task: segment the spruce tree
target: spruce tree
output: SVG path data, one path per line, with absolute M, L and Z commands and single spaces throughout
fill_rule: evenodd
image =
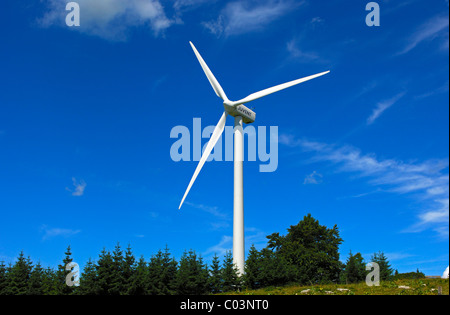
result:
M 124 287 L 124 267 L 125 263 L 122 251 L 119 242 L 114 249 L 112 256 L 112 268 L 111 272 L 112 276 L 112 283 L 110 283 L 110 287 L 108 291 L 108 295 L 119 295 L 127 293 Z
M 127 294 L 132 295 L 145 295 L 149 294 L 149 269 L 147 264 L 143 256 L 141 256 L 132 274 L 130 279 L 130 283 Z
M 6 264 L 5 266 L 4 261 L 0 261 L 0 295 L 6 295 L 6 290 L 8 286 L 8 280 L 7 276 L 8 276 Z
M 162 273 L 163 293 L 161 294 L 167 295 L 171 295 L 175 294 L 176 290 L 176 276 L 178 265 L 175 258 L 171 257 L 170 251 L 167 245 L 163 253 L 162 266 L 163 268 Z
M 177 263 L 175 259 L 171 257 L 170 252 L 167 245 L 163 253 L 160 249 L 157 254 L 152 257 L 149 263 L 149 281 L 148 294 L 153 295 L 171 295 L 175 294 L 176 290 L 176 283 Z
M 373 254 L 372 259 L 371 261 L 376 263 L 379 265 L 380 271 L 380 280 L 383 281 L 388 281 L 392 279 L 394 271 L 384 253 L 380 251 L 381 252 L 375 253 Z
M 366 277 L 367 272 L 366 271 L 364 260 L 361 254 L 357 252 L 354 256 L 350 250 L 349 256 L 346 263 L 344 271 L 344 278 L 346 283 L 359 283 L 364 281 Z
M 234 263 L 231 251 L 227 251 L 227 252 L 224 258 L 223 265 L 221 271 L 223 282 L 223 292 L 239 291 L 241 285 L 241 281 L 237 267 Z
M 44 280 L 44 271 L 39 261 L 34 267 L 32 271 L 31 270 L 30 278 L 29 282 L 28 295 L 44 295 L 44 286 L 43 288 Z
M 208 283 L 209 283 L 208 287 L 208 291 L 214 294 L 221 293 L 223 290 L 223 283 L 220 264 L 220 260 L 218 256 L 215 254 L 212 261 L 211 266 L 209 273 Z
M 66 283 L 66 279 L 67 275 L 71 272 L 66 270 L 66 266 L 73 261 L 72 257 L 71 246 L 69 245 L 66 250 L 65 255 L 66 255 L 64 259 L 63 260 L 61 265 L 58 265 L 58 268 L 56 272 L 55 282 L 56 294 L 59 295 L 70 295 L 74 293 L 75 286 L 70 287 Z
M 255 289 L 260 287 L 261 283 L 261 274 L 262 270 L 261 265 L 261 255 L 252 243 L 252 246 L 250 247 L 245 266 L 245 271 L 244 280 L 245 286 L 251 289 Z
M 96 295 L 100 293 L 100 288 L 99 290 L 98 282 L 97 269 L 95 264 L 92 260 L 90 257 L 84 268 L 80 280 L 80 294 L 85 295 Z
M 122 272 L 123 284 L 123 294 L 131 294 L 134 275 L 136 272 L 137 265 L 136 264 L 136 260 L 132 252 L 132 250 L 130 244 L 129 244 L 126 250 L 125 255 L 123 262 Z
M 179 295 L 201 295 L 206 293 L 208 288 L 208 270 L 201 257 L 198 257 L 195 251 L 191 250 L 187 253 L 185 251 L 180 260 L 179 267 L 177 274 L 176 281 L 177 291 L 175 292 Z
M 7 295 L 24 295 L 28 294 L 29 290 L 29 281 L 31 276 L 31 272 L 33 267 L 30 259 L 25 259 L 23 251 L 21 251 L 17 260 L 15 264 L 13 265 L 8 273 L 8 281 L 6 291 L 5 289 Z
M 96 266 L 96 272 L 97 276 L 96 280 L 97 294 L 100 295 L 109 295 L 114 280 L 113 263 L 113 259 L 111 253 L 105 249 L 103 249 L 100 254 Z
M 163 264 L 163 254 L 160 249 L 156 254 L 151 257 L 148 266 L 148 272 L 147 291 L 149 295 L 160 295 L 164 294 L 163 289 L 164 285 L 162 280 Z

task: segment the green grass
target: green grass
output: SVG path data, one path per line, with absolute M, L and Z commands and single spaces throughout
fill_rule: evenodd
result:
M 337 284 L 305 286 L 293 285 L 278 287 L 270 287 L 254 290 L 244 290 L 240 292 L 226 293 L 232 295 L 438 295 L 438 288 L 441 287 L 443 295 L 449 295 L 449 281 L 442 279 L 419 279 L 417 280 L 401 280 L 381 282 L 379 287 L 370 287 L 363 283 L 357 284 L 337 285 Z

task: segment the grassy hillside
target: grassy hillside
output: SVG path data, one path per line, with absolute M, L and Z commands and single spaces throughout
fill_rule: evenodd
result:
M 386 282 L 382 282 L 379 287 L 369 287 L 364 283 L 357 284 L 339 285 L 332 284 L 326 285 L 302 286 L 295 285 L 280 287 L 271 287 L 255 290 L 244 290 L 239 293 L 229 293 L 239 295 L 438 295 L 439 287 L 442 287 L 442 295 L 449 295 L 449 281 L 441 279 L 421 279 L 419 280 L 399 280 Z

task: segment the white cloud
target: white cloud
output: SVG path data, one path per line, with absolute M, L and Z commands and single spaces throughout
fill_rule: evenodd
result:
M 213 2 L 215 2 L 215 0 L 176 0 L 173 7 L 174 7 L 175 10 L 179 11 L 183 11 L 199 7 L 200 6 L 205 4 L 209 4 Z
M 440 207 L 436 209 L 430 210 L 424 213 L 419 216 L 421 220 L 422 224 L 433 223 L 447 223 L 449 220 L 449 200 L 447 199 L 443 199 L 441 200 L 437 200 L 437 201 L 440 205 Z
M 84 192 L 87 185 L 85 181 L 83 180 L 77 181 L 76 178 L 72 178 L 73 186 L 74 186 L 73 190 L 66 187 L 66 190 L 71 192 L 73 197 L 74 196 L 79 197 L 84 195 Z
M 153 31 L 153 35 L 157 36 L 176 22 L 168 18 L 165 13 L 164 8 L 158 0 L 129 0 L 125 1 L 119 0 L 76 0 L 80 7 L 80 27 L 74 27 L 70 28 L 89 34 L 112 40 L 125 40 L 127 37 L 127 31 L 131 28 L 139 26 L 146 26 Z M 48 10 L 40 20 L 41 25 L 45 26 L 58 25 L 66 28 L 65 17 L 69 12 L 64 9 L 68 1 L 62 0 L 47 0 L 47 6 Z
M 449 20 L 448 16 L 437 16 L 439 17 L 434 17 L 419 27 L 413 35 L 409 38 L 407 43 L 403 50 L 397 54 L 404 54 L 409 52 L 415 48 L 420 44 L 424 42 L 433 40 L 440 37 L 443 41 L 442 48 L 446 48 L 448 51 L 449 34 L 448 30 L 449 26 Z
M 419 232 L 430 228 L 442 235 L 448 235 L 449 209 L 449 176 L 448 171 L 449 163 L 448 159 L 442 160 L 428 160 L 423 162 L 409 163 L 393 159 L 379 159 L 373 154 L 362 154 L 359 149 L 349 146 L 338 146 L 298 139 L 291 135 L 280 135 L 280 143 L 293 148 L 299 148 L 304 152 L 312 153 L 311 162 L 328 162 L 336 165 L 338 172 L 347 172 L 359 175 L 359 178 L 366 178 L 368 184 L 381 188 L 386 192 L 402 194 L 414 194 L 418 201 L 424 203 L 423 210 L 417 215 L 418 223 L 406 231 L 410 232 Z
M 220 257 L 225 255 L 227 251 L 231 251 L 233 242 L 233 238 L 230 236 L 222 236 L 222 237 L 221 241 L 217 244 L 207 249 L 207 250 L 201 255 L 206 257 L 216 255 Z
M 216 206 L 209 206 L 202 204 L 197 204 L 189 202 L 185 202 L 185 204 L 196 209 L 198 209 L 210 214 L 218 218 L 227 218 L 227 215 L 219 211 L 219 208 Z
M 384 112 L 398 102 L 405 94 L 404 92 L 403 92 L 399 94 L 390 99 L 382 101 L 383 102 L 378 103 L 376 107 L 373 111 L 371 115 L 367 120 L 367 124 L 370 125 L 374 123 L 376 119 L 380 117 Z
M 283 0 L 265 0 L 251 3 L 249 2 L 239 1 L 228 3 L 216 20 L 203 23 L 204 27 L 208 29 L 212 33 L 218 36 L 225 36 L 225 37 L 262 30 L 271 23 L 279 19 L 284 15 L 290 12 L 299 3 L 295 4 L 291 1 Z
M 44 225 L 42 227 L 41 225 L 41 230 L 44 234 L 42 238 L 42 240 L 47 240 L 56 237 L 63 237 L 67 238 L 75 235 L 81 232 L 81 230 L 76 230 L 60 228 L 49 228 L 48 226 Z
M 309 52 L 305 51 L 298 46 L 300 46 L 297 39 L 292 39 L 287 43 L 286 48 L 288 52 L 290 57 L 296 59 L 306 62 L 316 61 L 320 59 L 318 55 L 317 54 L 313 52 Z
M 323 176 L 322 174 L 317 173 L 317 171 L 312 171 L 314 172 L 310 174 L 305 177 L 304 182 L 305 186 L 307 184 L 319 184 L 322 182 Z

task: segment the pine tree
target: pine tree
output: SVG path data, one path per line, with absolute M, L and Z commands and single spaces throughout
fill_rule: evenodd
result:
M 111 269 L 112 277 L 112 283 L 110 283 L 110 287 L 108 291 L 108 295 L 119 295 L 127 293 L 124 288 L 124 265 L 125 263 L 122 251 L 119 242 L 116 246 L 112 256 L 112 271 Z
M 211 268 L 210 272 L 209 273 L 208 283 L 209 283 L 208 287 L 208 291 L 214 294 L 220 293 L 223 292 L 223 284 L 221 272 L 220 261 L 219 257 L 215 254 L 212 261 Z
M 96 266 L 96 272 L 97 276 L 96 280 L 97 294 L 100 295 L 110 295 L 110 290 L 114 281 L 113 264 L 113 259 L 111 253 L 105 249 L 103 249 L 100 254 Z
M 261 284 L 261 274 L 262 270 L 261 265 L 261 255 L 252 243 L 249 251 L 246 262 L 245 266 L 245 270 L 244 281 L 246 287 L 253 289 L 259 288 Z
M 8 285 L 5 291 L 7 295 L 24 295 L 28 294 L 29 287 L 29 283 L 31 272 L 33 267 L 30 259 L 25 259 L 23 251 L 21 251 L 17 260 L 15 264 L 13 265 L 8 273 Z
M 44 270 L 42 277 L 42 290 L 44 295 L 55 295 L 57 294 L 56 281 L 56 273 L 52 268 L 48 267 Z
M 31 273 L 29 281 L 28 295 L 44 295 L 43 285 L 44 277 L 44 271 L 39 261 L 34 267 Z
M 127 248 L 125 253 L 125 257 L 123 263 L 122 271 L 123 275 L 122 274 L 123 280 L 123 294 L 131 294 L 132 288 L 133 278 L 136 271 L 137 266 L 136 265 L 136 260 L 132 252 L 130 244 L 129 244 Z
M 98 279 L 97 274 L 97 270 L 96 266 L 90 257 L 89 259 L 85 266 L 82 274 L 80 280 L 80 294 L 85 295 L 95 295 L 99 294 L 100 289 L 99 288 L 97 280 Z
M 65 253 L 65 257 L 62 264 L 57 266 L 59 267 L 58 268 L 56 272 L 55 282 L 56 292 L 57 295 L 70 295 L 74 293 L 75 286 L 70 287 L 66 283 L 66 278 L 70 271 L 66 271 L 66 267 L 68 264 L 73 262 L 71 248 L 69 244 Z
M 241 283 L 238 270 L 236 265 L 234 264 L 232 255 L 233 254 L 229 251 L 228 250 L 224 258 L 223 265 L 221 271 L 223 282 L 223 291 L 225 292 L 236 291 L 240 289 Z
M 153 295 L 173 295 L 176 290 L 176 283 L 177 263 L 174 258 L 172 258 L 169 250 L 167 245 L 163 253 L 160 249 L 157 254 L 152 257 L 149 263 L 149 271 L 148 294 Z
M 151 257 L 148 266 L 148 280 L 147 291 L 149 295 L 160 295 L 164 294 L 163 291 L 162 273 L 163 271 L 163 254 L 160 249 L 156 254 Z
M 354 256 L 350 250 L 349 256 L 346 263 L 344 271 L 344 278 L 346 283 L 359 283 L 364 281 L 366 277 L 367 272 L 366 271 L 364 260 L 361 254 L 357 252 Z
M 8 280 L 7 275 L 8 277 L 7 268 L 4 263 L 4 261 L 0 261 L 0 295 L 6 295 L 6 290 L 8 286 Z
M 288 283 L 293 276 L 292 267 L 289 265 L 284 257 L 271 250 L 267 248 L 263 248 L 260 253 L 260 257 L 259 262 L 260 268 L 259 283 L 261 287 L 281 285 Z
M 208 288 L 208 271 L 206 266 L 203 262 L 202 258 L 196 255 L 195 251 L 192 250 L 183 254 L 180 261 L 176 279 L 177 293 L 179 295 L 201 295 L 206 293 Z
M 163 256 L 163 266 L 162 281 L 164 285 L 165 289 L 163 291 L 165 295 L 171 295 L 175 294 L 176 288 L 176 276 L 177 272 L 178 264 L 175 259 L 176 258 L 171 257 L 171 255 L 168 247 L 166 246 Z
M 372 257 L 372 262 L 374 262 L 378 264 L 380 269 L 380 280 L 383 281 L 388 281 L 392 279 L 394 271 L 391 267 L 391 266 L 387 258 L 383 252 L 377 252 L 379 253 L 374 253 Z
M 132 295 L 147 295 L 149 292 L 149 285 L 148 281 L 149 277 L 149 268 L 143 256 L 141 256 L 130 279 L 130 285 L 127 294 Z

